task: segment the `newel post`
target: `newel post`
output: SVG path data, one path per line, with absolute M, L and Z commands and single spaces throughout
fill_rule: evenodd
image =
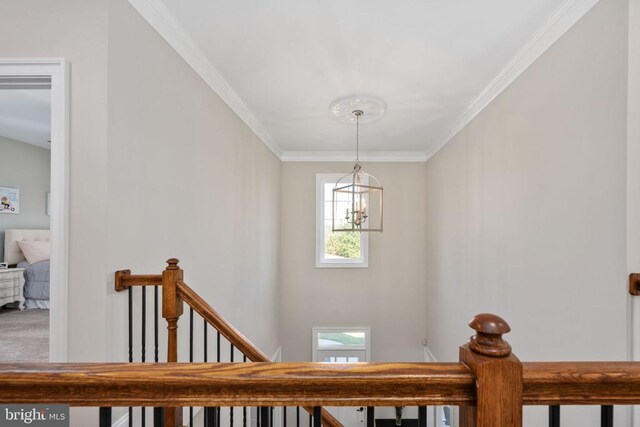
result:
M 502 339 L 502 335 L 507 333 L 511 330 L 508 324 L 499 316 L 491 314 L 479 314 L 469 322 L 469 326 L 477 332 L 466 344 L 460 347 L 459 360 L 469 368 L 475 376 L 477 401 L 474 407 L 460 407 L 460 427 L 522 427 L 522 398 L 523 392 L 522 365 L 516 356 L 512 354 L 510 345 Z
M 178 267 L 179 259 L 172 258 L 167 261 L 167 266 L 162 275 L 162 316 L 167 320 L 168 346 L 167 362 L 178 362 L 178 347 L 177 338 L 178 320 L 183 312 L 183 303 L 182 299 L 177 292 L 177 282 L 183 280 L 183 270 Z M 182 409 L 173 407 L 165 409 L 165 427 L 174 427 L 182 425 Z

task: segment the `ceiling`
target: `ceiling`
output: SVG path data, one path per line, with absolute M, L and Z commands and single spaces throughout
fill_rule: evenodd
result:
M 0 136 L 35 145 L 43 148 L 50 149 L 51 129 L 51 89 L 3 89 L 0 81 Z
M 282 160 L 347 160 L 354 148 L 355 131 L 351 125 L 337 122 L 329 114 L 329 106 L 334 99 L 352 95 L 369 95 L 381 98 L 387 103 L 387 112 L 381 120 L 361 127 L 361 150 L 369 153 L 370 159 L 427 160 L 595 4 L 598 0 L 498 0 L 478 1 L 446 0 L 406 0 L 399 2 L 376 0 L 280 0 L 276 1 L 240 0 L 231 2 L 219 0 L 128 0 Z

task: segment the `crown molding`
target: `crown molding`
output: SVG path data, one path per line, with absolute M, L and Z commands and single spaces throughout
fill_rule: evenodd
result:
M 239 96 L 213 66 L 202 51 L 184 29 L 162 3 L 158 0 L 128 0 L 131 5 L 212 89 L 239 117 L 261 140 L 276 156 L 280 157 L 282 150 L 270 136 Z
M 463 113 L 457 118 L 452 127 L 437 139 L 435 145 L 425 152 L 426 161 L 432 157 L 453 138 L 478 114 L 559 39 L 580 19 L 597 4 L 599 0 L 565 0 L 532 36 L 470 104 L 465 109 Z
M 356 157 L 356 151 L 284 151 L 280 157 L 283 162 L 354 162 Z M 427 158 L 424 151 L 372 151 L 368 152 L 360 152 L 359 157 L 360 161 L 367 162 L 426 162 Z

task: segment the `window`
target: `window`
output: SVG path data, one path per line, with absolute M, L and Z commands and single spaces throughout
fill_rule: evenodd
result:
M 335 363 L 349 363 L 366 362 L 370 361 L 370 341 L 371 329 L 368 327 L 351 327 L 347 328 L 335 327 L 314 327 L 312 330 L 313 343 L 312 341 L 313 361 Z
M 333 208 L 332 210 L 333 189 L 337 180 L 346 174 L 316 174 L 316 181 L 317 210 L 316 219 L 316 267 L 334 267 L 343 268 L 368 266 L 368 234 L 364 232 L 332 232 Z

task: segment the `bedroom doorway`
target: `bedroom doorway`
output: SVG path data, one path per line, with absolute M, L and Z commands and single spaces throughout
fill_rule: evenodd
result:
M 13 333 L 18 337 L 13 346 L 4 345 L 0 357 L 7 359 L 59 362 L 67 362 L 67 287 L 68 265 L 68 140 L 69 136 L 68 91 L 68 65 L 65 59 L 0 59 L 0 159 L 6 163 L 0 176 L 0 262 L 10 264 L 11 268 L 0 265 L 0 307 L 0 332 L 6 332 L 6 336 L 0 335 L 0 340 L 10 342 Z M 44 160 L 49 162 L 45 172 Z

